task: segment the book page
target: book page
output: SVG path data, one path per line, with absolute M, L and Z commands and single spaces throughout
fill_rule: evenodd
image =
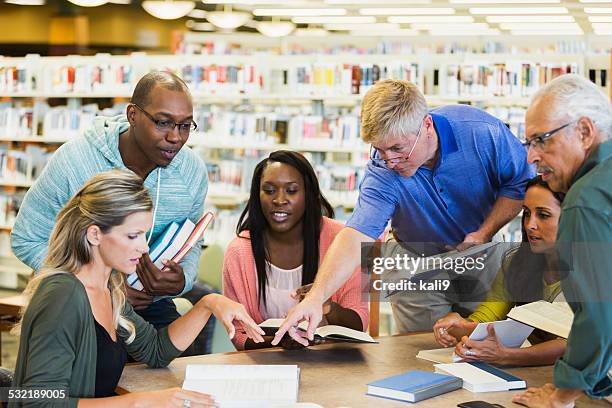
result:
M 183 384 L 183 389 L 196 391 L 212 395 L 220 407 L 267 407 L 273 404 L 291 404 L 297 402 L 299 383 L 299 368 L 295 365 L 188 365 L 186 369 L 185 380 Z
M 327 325 L 318 328 L 314 333 L 324 338 L 337 339 L 342 340 L 346 339 L 350 340 L 352 339 L 357 340 L 362 342 L 377 343 L 369 334 L 342 326 L 332 325 Z
M 508 314 L 508 317 L 523 323 L 548 332 L 564 338 L 568 338 L 573 320 L 573 314 L 568 304 L 564 302 L 557 302 L 551 303 L 544 301 L 538 301 L 513 308 Z

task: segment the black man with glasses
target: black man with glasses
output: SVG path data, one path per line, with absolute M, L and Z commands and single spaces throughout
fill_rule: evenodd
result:
M 277 339 L 300 320 L 309 320 L 314 328 L 320 319 L 320 306 L 349 276 L 360 261 L 361 244 L 379 239 L 390 221 L 397 242 L 422 244 L 429 254 L 447 252 L 446 245 L 464 249 L 476 244 L 489 242 L 498 230 L 518 214 L 521 209 L 526 182 L 532 177 L 533 171 L 527 163 L 526 150 L 503 122 L 479 109 L 463 105 L 443 107 L 429 111 L 424 97 L 416 86 L 406 81 L 385 80 L 377 83 L 364 97 L 361 113 L 361 137 L 372 149 L 353 214 L 335 240 L 320 266 L 315 283 L 309 295 L 291 311 L 277 334 Z M 400 332 L 431 330 L 436 320 L 451 311 L 452 304 L 446 298 L 445 292 L 402 295 L 392 303 L 395 321 Z M 490 280 L 494 277 L 497 268 L 490 268 Z M 428 245 L 436 242 L 437 249 Z
M 535 94 L 526 113 L 526 144 L 529 148 L 528 161 L 537 167 L 537 171 L 554 191 L 566 194 L 561 210 L 556 245 L 561 265 L 569 272 L 561 276 L 561 287 L 574 315 L 564 355 L 556 362 L 553 373 L 554 383 L 538 388 L 531 388 L 514 398 L 514 402 L 530 407 L 573 407 L 576 399 L 584 395 L 593 398 L 612 396 L 612 125 L 612 104 L 600 88 L 585 78 L 575 75 L 563 75 L 552 81 Z
M 97 117 L 92 128 L 79 137 L 64 144 L 56 151 L 43 172 L 26 194 L 17 217 L 12 234 L 12 248 L 18 258 L 36 271 L 47 254 L 47 243 L 58 212 L 89 178 L 100 172 L 116 168 L 129 169 L 143 178 L 155 204 L 153 227 L 148 235 L 149 245 L 174 221 L 181 222 L 187 218 L 195 223 L 203 214 L 204 201 L 208 185 L 206 165 L 201 158 L 185 145 L 190 135 L 197 127 L 193 119 L 193 108 L 191 95 L 185 83 L 175 75 L 167 72 L 151 72 L 143 77 L 136 86 L 126 114 L 113 117 Z M 128 300 L 141 316 L 158 328 L 166 326 L 179 317 L 171 298 L 191 290 L 198 270 L 201 246 L 196 245 L 180 264 L 168 262 L 162 273 L 151 261 L 147 253 L 140 261 L 137 272 L 146 291 L 128 288 Z

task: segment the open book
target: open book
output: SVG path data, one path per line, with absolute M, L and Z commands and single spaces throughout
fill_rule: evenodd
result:
M 290 406 L 297 402 L 298 396 L 300 370 L 297 365 L 233 365 L 191 364 L 186 367 L 185 378 L 182 389 L 194 391 L 212 395 L 220 408 L 264 408 L 280 406 Z
M 525 324 L 553 334 L 563 338 L 568 338 L 573 320 L 573 312 L 567 303 L 563 302 L 555 302 L 551 303 L 543 300 L 515 307 L 509 312 L 507 316 L 512 319 Z
M 204 232 L 210 224 L 214 217 L 211 212 L 206 212 L 196 224 L 187 218 L 182 223 L 172 222 L 166 228 L 150 247 L 149 255 L 151 260 L 157 268 L 162 269 L 164 266 L 162 260 L 171 260 L 178 263 L 182 260 L 197 243 L 202 236 Z M 144 288 L 135 272 L 128 276 L 127 281 L 129 285 L 138 290 L 143 290 Z
M 377 343 L 371 336 L 364 332 L 337 325 L 327 325 L 319 327 L 315 330 L 315 335 L 325 339 L 354 342 Z M 265 331 L 266 335 L 274 335 L 275 333 L 285 320 L 283 319 L 269 319 L 258 325 Z M 303 321 L 297 326 L 302 330 L 306 331 L 309 322 Z

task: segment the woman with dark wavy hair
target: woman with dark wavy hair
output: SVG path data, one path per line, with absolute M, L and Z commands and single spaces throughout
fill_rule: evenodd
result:
M 479 341 L 472 340 L 467 337 L 475 328 L 478 323 L 505 320 L 508 313 L 514 306 L 543 299 L 550 302 L 563 300 L 560 284 L 560 269 L 555 249 L 557 231 L 563 195 L 552 191 L 546 182 L 539 176 L 530 180 L 527 184 L 522 219 L 522 243 L 506 253 L 500 270 L 485 300 L 466 320 L 456 313 L 451 313 L 437 321 L 434 327 L 434 334 L 438 342 L 446 347 L 455 345 L 455 353 L 466 361 L 483 361 L 506 365 L 540 365 L 551 364 L 564 354 L 566 341 L 536 329 L 529 338 L 533 346 L 525 348 L 506 348 L 494 334 L 493 325 L 488 326 L 489 335 L 485 340 Z
M 291 151 L 275 151 L 257 165 L 254 171 L 248 203 L 240 218 L 237 229 L 237 236 L 229 245 L 226 251 L 223 272 L 223 287 L 225 296 L 244 305 L 252 318 L 258 323 L 270 318 L 284 318 L 291 307 L 295 305 L 307 289 L 302 288 L 314 281 L 320 262 L 334 238 L 344 225 L 331 219 L 334 214 L 332 207 L 321 193 L 315 171 L 305 157 L 299 153 Z M 360 287 L 360 273 L 357 269 L 348 281 L 329 299 L 324 308 L 327 324 L 339 325 L 358 330 L 365 330 L 369 316 L 367 302 L 362 301 Z M 255 343 L 242 334 L 238 326 L 233 341 L 237 349 L 269 347 L 273 336 L 268 336 L 263 343 Z M 285 348 L 302 347 L 287 336 L 281 344 Z

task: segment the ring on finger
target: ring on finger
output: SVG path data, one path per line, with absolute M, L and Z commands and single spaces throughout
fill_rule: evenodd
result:
M 188 408 L 192 407 L 191 406 L 191 401 L 187 399 L 186 398 L 183 402 L 183 407 Z

